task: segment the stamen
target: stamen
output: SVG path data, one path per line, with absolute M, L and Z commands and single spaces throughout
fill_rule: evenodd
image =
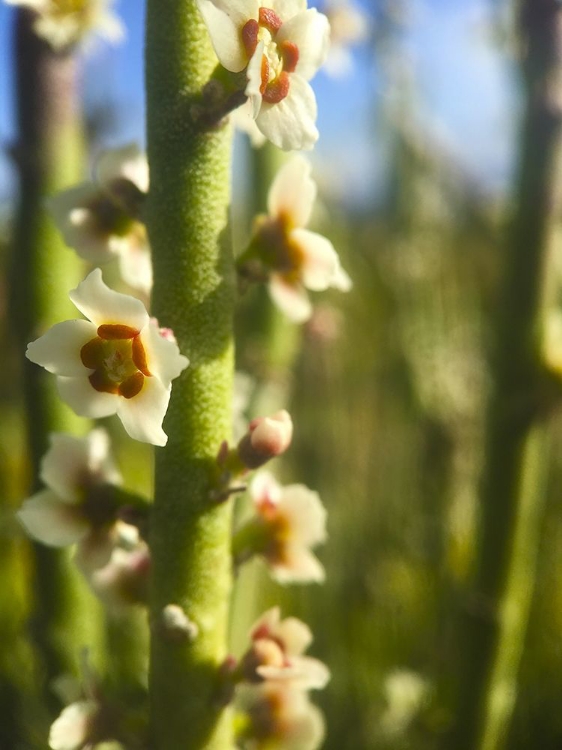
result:
M 98 337 L 96 337 L 85 344 L 80 351 L 80 357 L 83 365 L 90 369 L 97 369 L 102 365 L 104 356 L 104 345 L 102 339 Z
M 132 342 L 132 358 L 134 363 L 140 372 L 146 376 L 151 376 L 151 373 L 148 368 L 146 353 L 139 336 L 136 336 Z
M 272 9 L 261 7 L 259 9 L 259 24 L 269 30 L 273 34 L 279 30 L 283 24 L 282 20 L 279 17 Z
M 107 340 L 132 339 L 139 335 L 140 331 L 139 330 L 125 325 L 117 324 L 103 324 L 97 328 L 97 333 L 100 338 Z
M 259 24 L 255 19 L 251 19 L 243 26 L 241 33 L 242 39 L 248 58 L 252 57 L 256 49 L 258 42 Z
M 288 94 L 290 87 L 290 81 L 288 73 L 284 71 L 279 74 L 279 76 L 268 84 L 262 93 L 263 101 L 270 104 L 276 104 L 282 101 Z
M 144 376 L 141 372 L 137 372 L 121 383 L 118 389 L 119 394 L 128 399 L 132 398 L 138 394 L 142 390 L 144 383 Z
M 299 60 L 299 49 L 295 43 L 288 41 L 283 41 L 280 46 L 280 50 L 283 61 L 283 70 L 289 73 L 294 72 Z
M 117 394 L 119 391 L 117 384 L 110 379 L 102 369 L 96 371 L 89 376 L 89 381 L 93 388 L 99 392 Z

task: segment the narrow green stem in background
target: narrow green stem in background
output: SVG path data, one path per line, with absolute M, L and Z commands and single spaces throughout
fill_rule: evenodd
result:
M 42 334 L 53 324 L 76 315 L 67 293 L 80 279 L 82 266 L 72 251 L 66 248 L 44 208 L 45 196 L 78 182 L 82 174 L 82 135 L 78 110 L 78 97 L 75 59 L 69 54 L 57 54 L 32 32 L 33 15 L 27 11 L 20 11 L 17 18 L 15 52 L 18 141 L 14 144 L 13 153 L 20 174 L 20 200 L 15 221 L 10 298 L 10 314 L 15 342 L 22 357 L 27 436 L 35 490 L 38 486 L 39 462 L 48 447 L 48 436 L 51 431 L 75 431 L 84 429 L 84 421 L 75 416 L 57 395 L 53 376 L 23 358 L 27 343 Z M 34 545 L 35 579 L 33 633 L 44 659 L 47 681 L 67 671 L 75 671 L 81 647 L 89 641 L 91 613 L 79 592 L 84 586 L 77 571 L 70 565 L 67 552 Z
M 536 444 L 543 444 L 538 421 L 544 393 L 540 348 L 540 334 L 551 227 L 559 208 L 558 170 L 562 115 L 554 83 L 562 74 L 560 32 L 562 10 L 556 0 L 525 0 L 521 7 L 521 47 L 524 51 L 523 68 L 527 98 L 522 130 L 519 172 L 514 214 L 509 234 L 501 304 L 495 336 L 495 359 L 492 365 L 492 386 L 481 491 L 481 525 L 473 588 L 459 635 L 459 652 L 462 656 L 459 677 L 461 684 L 457 720 L 444 746 L 458 750 L 497 750 L 505 744 L 515 697 L 519 662 L 527 622 L 530 596 L 529 581 L 535 561 L 541 513 L 546 458 L 537 456 Z M 516 580 L 522 554 L 527 561 L 526 584 Z
M 289 408 L 292 392 L 292 369 L 300 352 L 302 328 L 291 321 L 274 305 L 265 284 L 255 284 L 246 291 L 250 298 L 237 323 L 237 338 L 241 369 L 252 373 L 256 378 L 256 387 L 252 394 L 249 411 L 251 416 L 267 416 L 283 408 Z M 242 570 L 235 583 L 232 601 L 232 624 L 230 640 L 234 652 L 245 648 L 249 629 L 260 613 L 264 599 L 264 591 L 271 588 L 270 580 L 261 567 L 248 566 Z M 267 196 L 274 178 L 286 159 L 286 154 L 268 142 L 258 149 L 251 149 L 249 153 L 250 191 L 248 227 L 256 215 L 267 213 Z M 247 501 L 242 498 L 238 505 L 236 516 L 244 517 Z
M 232 746 L 230 716 L 217 705 L 218 668 L 225 655 L 231 575 L 231 503 L 217 504 L 209 500 L 216 456 L 223 439 L 230 439 L 233 359 L 232 327 L 234 275 L 228 218 L 230 171 L 230 134 L 225 126 L 205 131 L 197 115 L 200 92 L 217 62 L 194 0 L 147 0 L 146 67 L 148 147 L 151 187 L 145 211 L 154 260 L 153 312 L 161 325 L 173 328 L 181 351 L 190 358 L 190 366 L 174 383 L 164 428 L 170 439 L 165 449 L 156 449 L 155 501 L 150 528 L 152 575 L 150 610 L 152 627 L 150 676 L 151 718 L 151 747 L 166 750 L 200 748 L 225 750 Z M 169 604 L 180 605 L 199 630 L 197 638 L 180 644 L 167 638 L 161 626 L 163 608 Z

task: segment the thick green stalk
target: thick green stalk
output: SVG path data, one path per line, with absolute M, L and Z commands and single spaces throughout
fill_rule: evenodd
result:
M 39 463 L 48 446 L 48 436 L 51 431 L 83 431 L 84 421 L 75 416 L 57 395 L 53 376 L 23 358 L 27 343 L 43 334 L 52 324 L 77 315 L 67 295 L 82 277 L 82 264 L 64 244 L 44 208 L 45 197 L 79 181 L 82 174 L 82 134 L 80 125 L 75 60 L 70 54 L 57 54 L 32 31 L 33 14 L 20 10 L 17 20 L 15 49 L 18 138 L 13 151 L 20 173 L 20 200 L 15 221 L 13 265 L 10 292 L 11 318 L 15 340 L 23 360 L 23 387 L 27 420 L 26 425 L 34 488 L 38 487 Z M 89 642 L 91 613 L 83 599 L 84 586 L 66 553 L 36 544 L 34 548 L 35 578 L 35 597 L 32 623 L 34 636 L 44 659 L 47 681 L 68 670 L 75 671 L 81 646 Z
M 556 0 L 526 0 L 522 3 L 521 29 L 526 96 L 515 210 L 508 238 L 503 292 L 495 336 L 495 359 L 492 365 L 493 384 L 487 424 L 486 450 L 481 489 L 481 526 L 474 581 L 459 637 L 461 693 L 458 700 L 458 718 L 444 746 L 458 750 L 498 750 L 506 740 L 516 689 L 519 660 L 528 618 L 530 586 L 537 549 L 546 458 L 537 455 L 537 445 L 541 444 L 540 408 L 547 396 L 541 362 L 540 335 L 551 228 L 560 206 L 559 177 L 562 113 L 553 82 L 562 74 L 560 33 L 562 10 Z M 528 561 L 524 581 L 518 580 L 521 554 Z
M 233 314 L 234 278 L 229 222 L 230 134 L 225 125 L 205 130 L 197 118 L 200 92 L 216 63 L 204 25 L 194 0 L 147 0 L 146 65 L 148 149 L 151 185 L 145 213 L 154 257 L 153 311 L 161 325 L 173 328 L 181 351 L 190 358 L 190 366 L 173 384 L 172 395 L 164 427 L 170 442 L 156 453 L 155 499 L 151 524 L 152 575 L 150 605 L 152 627 L 150 676 L 151 718 L 151 747 L 168 750 L 201 748 L 225 750 L 231 746 L 230 716 L 217 705 L 218 668 L 225 655 L 229 598 L 231 586 L 231 503 L 215 504 L 209 498 L 220 442 L 230 438 L 233 358 L 232 318 Z M 170 603 L 180 605 L 200 632 L 193 641 L 173 642 L 160 627 L 163 608 Z

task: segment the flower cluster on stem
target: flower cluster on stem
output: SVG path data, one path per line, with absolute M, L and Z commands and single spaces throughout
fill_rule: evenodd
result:
M 331 242 L 326 238 L 305 228 L 310 220 L 317 192 L 316 184 L 311 177 L 311 165 L 303 156 L 294 155 L 278 172 L 270 188 L 268 196 L 268 214 L 256 217 L 254 230 L 249 246 L 237 261 L 238 271 L 242 278 L 253 280 L 266 280 L 271 297 L 277 306 L 294 322 L 301 323 L 311 318 L 312 307 L 306 290 L 323 291 L 330 287 L 347 292 L 351 287 L 351 280 L 341 266 L 338 256 Z
M 328 53 L 329 43 L 329 24 L 327 18 L 315 9 L 307 9 L 307 0 L 269 0 L 268 6 L 261 6 L 258 0 L 198 0 L 198 5 L 205 21 L 218 59 L 225 69 L 234 73 L 246 71 L 245 93 L 248 98 L 248 109 L 262 134 L 275 145 L 285 150 L 311 149 L 318 138 L 316 124 L 317 108 L 314 93 L 308 82 L 322 65 Z
M 185 428 L 169 419 L 170 447 L 158 455 L 154 509 L 123 489 L 121 477 L 111 457 L 107 433 L 98 427 L 82 438 L 56 433 L 40 467 L 44 489 L 24 501 L 17 518 L 32 537 L 53 547 L 75 545 L 74 559 L 97 595 L 113 615 L 147 602 L 150 588 L 150 625 L 154 646 L 150 688 L 154 723 L 165 734 L 174 718 L 158 691 L 169 680 L 168 669 L 189 672 L 192 644 L 210 643 L 208 629 L 217 609 L 214 595 L 191 609 L 184 577 L 167 601 L 154 603 L 153 593 L 167 572 L 161 539 L 154 533 L 169 493 L 185 479 L 185 463 L 202 458 L 197 450 L 185 450 L 177 436 Z M 328 56 L 330 32 L 328 18 L 302 0 L 270 0 L 263 7 L 258 0 L 199 0 L 191 6 L 202 29 L 204 20 L 221 66 L 192 97 L 193 138 L 211 140 L 210 130 L 220 128 L 223 117 L 242 103 L 240 114 L 251 119 L 264 137 L 283 150 L 312 149 L 318 137 L 316 100 L 309 82 Z M 117 414 L 130 438 L 163 448 L 169 439 L 163 428 L 173 382 L 189 365 L 170 329 L 160 327 L 141 299 L 109 289 L 97 267 L 68 295 L 83 317 L 59 322 L 28 345 L 26 357 L 55 375 L 59 395 L 77 414 L 94 420 Z M 281 619 L 279 606 L 264 613 L 251 629 L 248 648 L 238 660 L 231 656 L 204 685 L 210 694 L 218 680 L 223 704 L 234 698 L 238 741 L 245 748 L 317 748 L 325 734 L 322 716 L 309 700 L 309 690 L 324 688 L 331 676 L 323 662 L 304 654 L 313 639 L 309 627 L 295 618 Z M 48 205 L 65 242 L 95 266 L 118 257 L 122 278 L 148 300 L 153 281 L 146 218 L 159 262 L 165 249 L 155 221 L 155 190 L 149 195 L 148 161 L 135 145 L 102 154 L 95 164 L 93 179 L 51 197 Z M 267 281 L 272 300 L 295 322 L 305 322 L 313 313 L 307 290 L 348 289 L 352 286 L 329 239 L 307 229 L 317 192 L 308 160 L 296 155 L 281 168 L 269 190 L 267 215 L 257 217 L 250 244 L 237 262 L 240 279 Z M 185 516 L 193 525 L 193 548 L 216 544 L 226 553 L 232 540 L 232 564 L 236 570 L 251 557 L 260 557 L 277 583 L 323 582 L 324 569 L 312 550 L 326 539 L 326 512 L 317 493 L 302 484 L 281 485 L 268 473 L 260 470 L 251 483 L 252 510 L 229 538 L 230 521 L 224 523 L 219 545 L 216 529 L 198 516 Z M 203 506 L 209 516 L 229 510 L 218 506 L 246 487 L 232 485 L 287 451 L 293 438 L 293 420 L 286 410 L 254 418 L 232 448 L 224 439 L 214 465 L 212 452 L 223 437 L 224 409 L 196 404 L 218 427 L 201 452 L 210 459 L 202 493 L 188 481 L 182 502 Z M 118 740 L 129 747 L 128 721 L 123 721 L 120 704 L 96 688 L 70 703 L 52 725 L 48 744 L 55 750 L 82 750 Z M 7 0 L 35 10 L 38 30 L 58 51 L 74 47 L 89 29 L 97 28 L 116 38 L 119 26 L 109 10 L 112 0 Z M 212 381 L 204 381 L 202 361 L 218 356 L 205 347 L 191 349 L 193 377 L 180 380 L 182 393 L 201 393 L 212 390 Z M 160 307 L 164 279 L 157 277 L 154 302 L 162 317 L 171 316 L 185 346 L 191 346 L 176 313 L 194 300 L 188 294 L 176 308 Z M 167 178 L 152 138 L 151 158 L 159 198 Z M 176 518 L 168 515 L 162 536 L 168 546 Z M 216 251 L 216 233 L 209 243 L 198 257 L 202 262 Z M 230 557 L 224 553 L 224 592 L 231 583 Z M 222 347 L 231 335 L 231 309 L 225 317 Z M 208 702 L 203 727 L 206 733 L 215 716 Z M 218 373 L 226 385 L 231 360 L 225 360 Z M 130 747 L 145 747 L 146 737 L 139 730 Z M 217 664 L 225 654 L 224 644 L 212 645 Z M 168 647 L 183 650 L 181 659 L 168 661 Z M 195 157 L 181 177 L 200 168 Z M 180 231 L 173 247 L 185 245 L 186 234 Z M 199 707 L 190 705 L 190 732 Z M 196 190 L 205 191 L 190 179 L 188 200 Z M 207 672 L 213 659 L 205 654 Z M 186 390 L 195 380 L 199 389 Z
M 263 614 L 251 629 L 249 647 L 240 660 L 231 670 L 232 679 L 236 686 L 235 699 L 237 708 L 240 713 L 239 739 L 243 747 L 254 748 L 269 747 L 310 750 L 317 748 L 324 735 L 324 725 L 321 713 L 309 700 L 308 690 L 324 688 L 331 676 L 327 667 L 317 659 L 303 655 L 312 641 L 312 635 L 308 627 L 295 617 L 281 619 L 279 607 L 274 607 Z

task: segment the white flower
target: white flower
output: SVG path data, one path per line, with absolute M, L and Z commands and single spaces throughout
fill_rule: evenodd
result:
M 347 75 L 351 71 L 353 64 L 350 47 L 364 41 L 368 38 L 370 24 L 367 14 L 356 5 L 346 0 L 332 0 L 324 10 L 329 20 L 331 29 L 331 44 L 324 68 L 327 73 L 334 77 L 341 77 Z
M 428 681 L 416 672 L 404 669 L 397 669 L 388 674 L 384 682 L 384 691 L 387 702 L 387 707 L 381 718 L 381 727 L 387 734 L 398 734 L 405 731 L 429 697 L 430 685 Z
M 275 303 L 293 322 L 303 322 L 309 319 L 312 313 L 312 307 L 306 289 L 321 291 L 331 287 L 347 292 L 351 287 L 350 279 L 341 267 L 338 256 L 331 242 L 323 236 L 305 229 L 310 219 L 317 192 L 316 184 L 310 176 L 311 164 L 301 156 L 293 156 L 278 172 L 270 188 L 268 196 L 268 215 L 257 218 L 255 233 L 246 255 L 250 261 L 255 254 L 269 274 L 269 291 Z
M 49 736 L 49 747 L 53 750 L 82 750 L 88 746 L 94 730 L 95 720 L 99 710 L 99 704 L 93 700 L 82 700 L 71 704 L 65 708 L 51 726 Z
M 281 621 L 279 607 L 274 607 L 262 615 L 252 628 L 250 636 L 253 643 L 241 661 L 241 672 L 249 682 L 272 681 L 281 681 L 296 689 L 306 690 L 324 688 L 331 676 L 328 669 L 320 660 L 302 655 L 312 641 L 312 634 L 307 625 L 293 616 Z
M 94 570 L 89 578 L 91 586 L 96 594 L 113 613 L 118 615 L 129 610 L 132 605 L 145 604 L 147 599 L 147 590 L 150 565 L 150 556 L 147 545 L 143 542 L 139 542 L 135 549 L 130 550 L 114 547 L 110 560 L 104 567 Z
M 171 383 L 188 365 L 188 359 L 180 354 L 176 343 L 161 335 L 157 324 L 150 319 L 142 302 L 130 296 L 115 292 L 104 284 L 100 269 L 95 269 L 69 294 L 73 304 L 89 319 L 66 321 L 55 325 L 41 337 L 28 345 L 26 356 L 57 376 L 57 385 L 61 398 L 81 416 L 99 418 L 117 414 L 129 435 L 135 439 L 161 446 L 166 444 L 167 436 L 162 429 L 162 422 L 168 406 L 171 390 Z
M 101 427 L 92 431 L 85 438 L 78 438 L 62 433 L 53 433 L 50 437 L 50 447 L 41 462 L 40 478 L 47 487 L 26 500 L 16 515 L 29 534 L 38 541 L 56 547 L 79 543 L 82 556 L 87 559 L 91 567 L 105 565 L 121 532 L 122 523 L 116 520 L 116 507 L 111 494 L 111 485 L 121 485 L 121 477 L 112 460 L 108 435 Z
M 270 0 L 268 7 L 260 7 L 258 0 L 198 0 L 198 4 L 208 29 L 217 57 L 226 69 L 237 73 L 247 68 L 248 85 L 245 92 L 250 100 L 258 128 L 275 145 L 286 150 L 311 149 L 318 138 L 318 132 L 315 125 L 317 111 L 314 93 L 308 82 L 325 60 L 329 45 L 329 24 L 327 18 L 315 9 L 307 9 L 307 0 Z
M 125 34 L 120 20 L 109 10 L 114 0 L 6 0 L 7 4 L 29 7 L 38 14 L 34 27 L 37 34 L 48 41 L 52 47 L 58 50 L 76 44 L 89 34 L 94 33 L 105 38 L 111 42 L 119 42 Z
M 250 488 L 256 512 L 237 532 L 234 542 L 238 560 L 242 561 L 255 554 L 261 555 L 266 563 L 273 578 L 281 583 L 323 582 L 325 576 L 324 569 L 310 548 L 326 540 L 326 512 L 317 493 L 300 484 L 281 487 L 269 472 L 261 471 L 254 479 Z
M 248 724 L 241 739 L 243 747 L 247 750 L 317 750 L 322 744 L 325 734 L 324 719 L 319 709 L 311 703 L 307 692 L 293 689 L 281 683 L 266 682 L 255 686 L 240 686 L 237 692 L 237 703 L 240 709 L 248 717 Z
M 107 151 L 101 155 L 95 166 L 93 181 L 84 183 L 52 196 L 47 204 L 67 245 L 75 249 L 79 256 L 95 264 L 102 264 L 118 257 L 122 278 L 131 286 L 149 294 L 152 286 L 152 268 L 150 251 L 145 225 L 138 220 L 139 209 L 149 188 L 148 166 L 146 157 L 134 143 L 121 148 Z

